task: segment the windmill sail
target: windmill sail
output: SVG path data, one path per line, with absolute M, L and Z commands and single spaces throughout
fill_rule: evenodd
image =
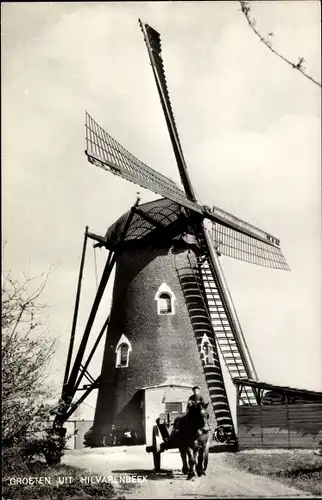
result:
M 130 153 L 119 143 L 108 134 L 103 128 L 98 125 L 87 112 L 85 125 L 86 133 L 86 155 L 91 163 L 127 180 L 176 202 L 183 206 L 201 214 L 203 213 L 203 207 L 188 199 L 184 191 L 177 186 L 172 180 L 161 174 L 145 164 Z
M 101 127 L 97 123 L 90 115 L 86 112 L 86 152 L 88 159 L 91 163 L 127 180 L 146 188 L 199 214 L 213 222 L 213 239 L 215 246 L 220 253 L 242 260 L 267 267 L 287 270 L 289 268 L 279 247 L 279 240 L 275 237 L 256 227 L 216 207 L 210 211 L 196 202 L 190 200 L 182 189 L 181 189 L 170 179 L 151 168 L 130 153 Z
M 212 223 L 212 240 L 218 253 L 253 264 L 266 267 L 283 270 L 290 270 L 285 258 L 280 248 L 262 240 L 256 238 L 249 234 L 244 233 L 217 222 Z
M 267 267 L 271 267 L 279 269 L 289 269 L 284 257 L 279 247 L 279 240 L 275 237 L 248 223 L 216 207 L 207 212 L 203 206 L 203 216 L 213 221 L 213 240 L 216 246 L 220 245 L 223 254 L 242 260 Z M 167 124 L 181 178 L 187 197 L 192 200 L 197 201 L 189 177 L 175 121 L 170 99 L 161 52 L 161 38 L 159 33 L 147 24 L 139 20 L 147 48 L 163 110 Z
M 159 33 L 150 26 L 139 19 L 139 23 L 144 36 L 150 60 L 156 83 L 161 103 L 167 124 L 170 137 L 176 159 L 181 180 L 188 198 L 192 200 L 197 201 L 188 175 L 187 168 L 180 141 L 174 117 L 167 85 L 161 51 L 161 38 Z

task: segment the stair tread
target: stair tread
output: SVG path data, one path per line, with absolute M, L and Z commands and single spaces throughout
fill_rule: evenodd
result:
M 197 259 L 197 265 L 192 265 L 190 261 L 190 267 L 180 271 L 179 276 L 184 294 L 188 300 L 191 300 L 189 311 L 194 325 L 197 340 L 199 337 L 196 330 L 200 330 L 204 327 L 212 327 L 214 331 L 216 343 L 220 347 L 220 352 L 231 376 L 247 377 L 246 369 L 240 354 L 237 343 L 228 320 L 225 308 L 214 278 L 208 261 L 206 257 Z M 215 406 L 222 403 L 223 407 L 219 412 L 215 411 L 216 414 L 225 413 L 227 412 L 231 419 L 229 406 L 225 404 L 225 389 L 223 377 L 221 372 L 218 373 L 218 366 L 203 366 L 207 384 L 212 396 L 212 404 Z M 243 388 L 241 395 L 245 402 L 256 404 L 256 399 L 251 388 Z M 207 305 L 206 313 L 204 316 L 201 301 L 203 305 Z M 206 319 L 211 320 L 208 326 Z M 217 401 L 219 396 L 222 401 Z M 189 274 L 190 270 L 194 274 Z

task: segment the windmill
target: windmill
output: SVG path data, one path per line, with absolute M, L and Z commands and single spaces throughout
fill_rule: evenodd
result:
M 153 415 L 153 398 L 144 396 L 151 388 L 164 389 L 163 403 L 169 391 L 184 391 L 196 383 L 209 396 L 212 422 L 223 432 L 224 439 L 236 439 L 233 421 L 222 372 L 221 359 L 226 365 L 231 377 L 258 379 L 219 261 L 221 254 L 251 263 L 282 270 L 289 269 L 281 250 L 279 239 L 217 207 L 210 208 L 202 205 L 197 198 L 189 176 L 172 109 L 162 60 L 160 34 L 139 19 L 169 133 L 183 189 L 168 178 L 149 167 L 130 153 L 114 139 L 86 112 L 86 156 L 90 163 L 162 196 L 161 199 L 140 205 L 139 200 L 109 228 L 105 236 L 90 233 L 86 227 L 70 344 L 65 373 L 60 412 L 56 418 L 56 424 L 61 426 L 93 389 L 99 389 L 92 438 L 98 444 L 103 443 L 112 425 L 122 429 L 129 428 L 144 432 L 144 414 Z M 87 238 L 94 239 L 96 246 L 107 248 L 109 252 L 98 289 L 72 369 L 71 364 Z M 83 358 L 96 314 L 114 265 L 116 265 L 112 306 L 86 362 Z M 88 374 L 88 367 L 99 342 L 107 330 L 101 375 L 95 380 Z M 256 392 L 250 387 L 243 387 L 238 397 L 247 405 L 258 404 Z M 73 400 L 77 390 L 84 390 L 83 395 L 74 404 Z M 84 376 L 90 383 L 79 388 Z

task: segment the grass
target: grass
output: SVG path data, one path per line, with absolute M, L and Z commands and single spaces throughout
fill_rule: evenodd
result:
M 108 483 L 102 483 L 86 484 L 80 482 L 80 476 L 93 476 L 89 471 L 76 467 L 59 464 L 50 467 L 43 464 L 37 463 L 26 473 L 19 473 L 10 472 L 10 476 L 3 472 L 2 489 L 2 500 L 35 500 L 39 499 L 46 500 L 67 500 L 104 499 L 115 498 L 115 492 L 113 486 Z M 50 484 L 15 484 L 18 478 L 31 478 L 35 481 L 35 478 L 50 478 Z M 59 478 L 71 476 L 72 480 L 70 483 L 59 484 Z
M 227 460 L 234 466 L 238 468 L 254 474 L 268 476 L 285 484 L 316 496 L 322 496 L 322 457 L 316 455 L 310 450 L 261 450 L 253 451 L 245 451 L 235 454 L 228 455 Z

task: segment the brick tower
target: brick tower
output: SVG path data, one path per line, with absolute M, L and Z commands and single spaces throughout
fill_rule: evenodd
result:
M 145 218 L 136 215 L 129 228 L 122 255 L 117 259 L 110 320 L 105 346 L 92 438 L 97 444 L 101 444 L 113 425 L 120 429 L 131 429 L 144 436 L 144 414 L 151 410 L 144 403 L 144 388 L 154 386 L 192 386 L 199 385 L 206 400 L 210 402 L 210 422 L 213 429 L 215 424 L 214 409 L 217 420 L 229 416 L 228 404 L 215 342 L 198 270 L 198 246 L 189 231 L 188 221 L 179 205 L 168 200 L 162 199 L 155 202 L 147 203 L 139 207 Z M 124 214 L 108 231 L 106 241 L 117 241 L 129 214 Z M 153 226 L 147 219 L 152 216 L 160 227 Z

